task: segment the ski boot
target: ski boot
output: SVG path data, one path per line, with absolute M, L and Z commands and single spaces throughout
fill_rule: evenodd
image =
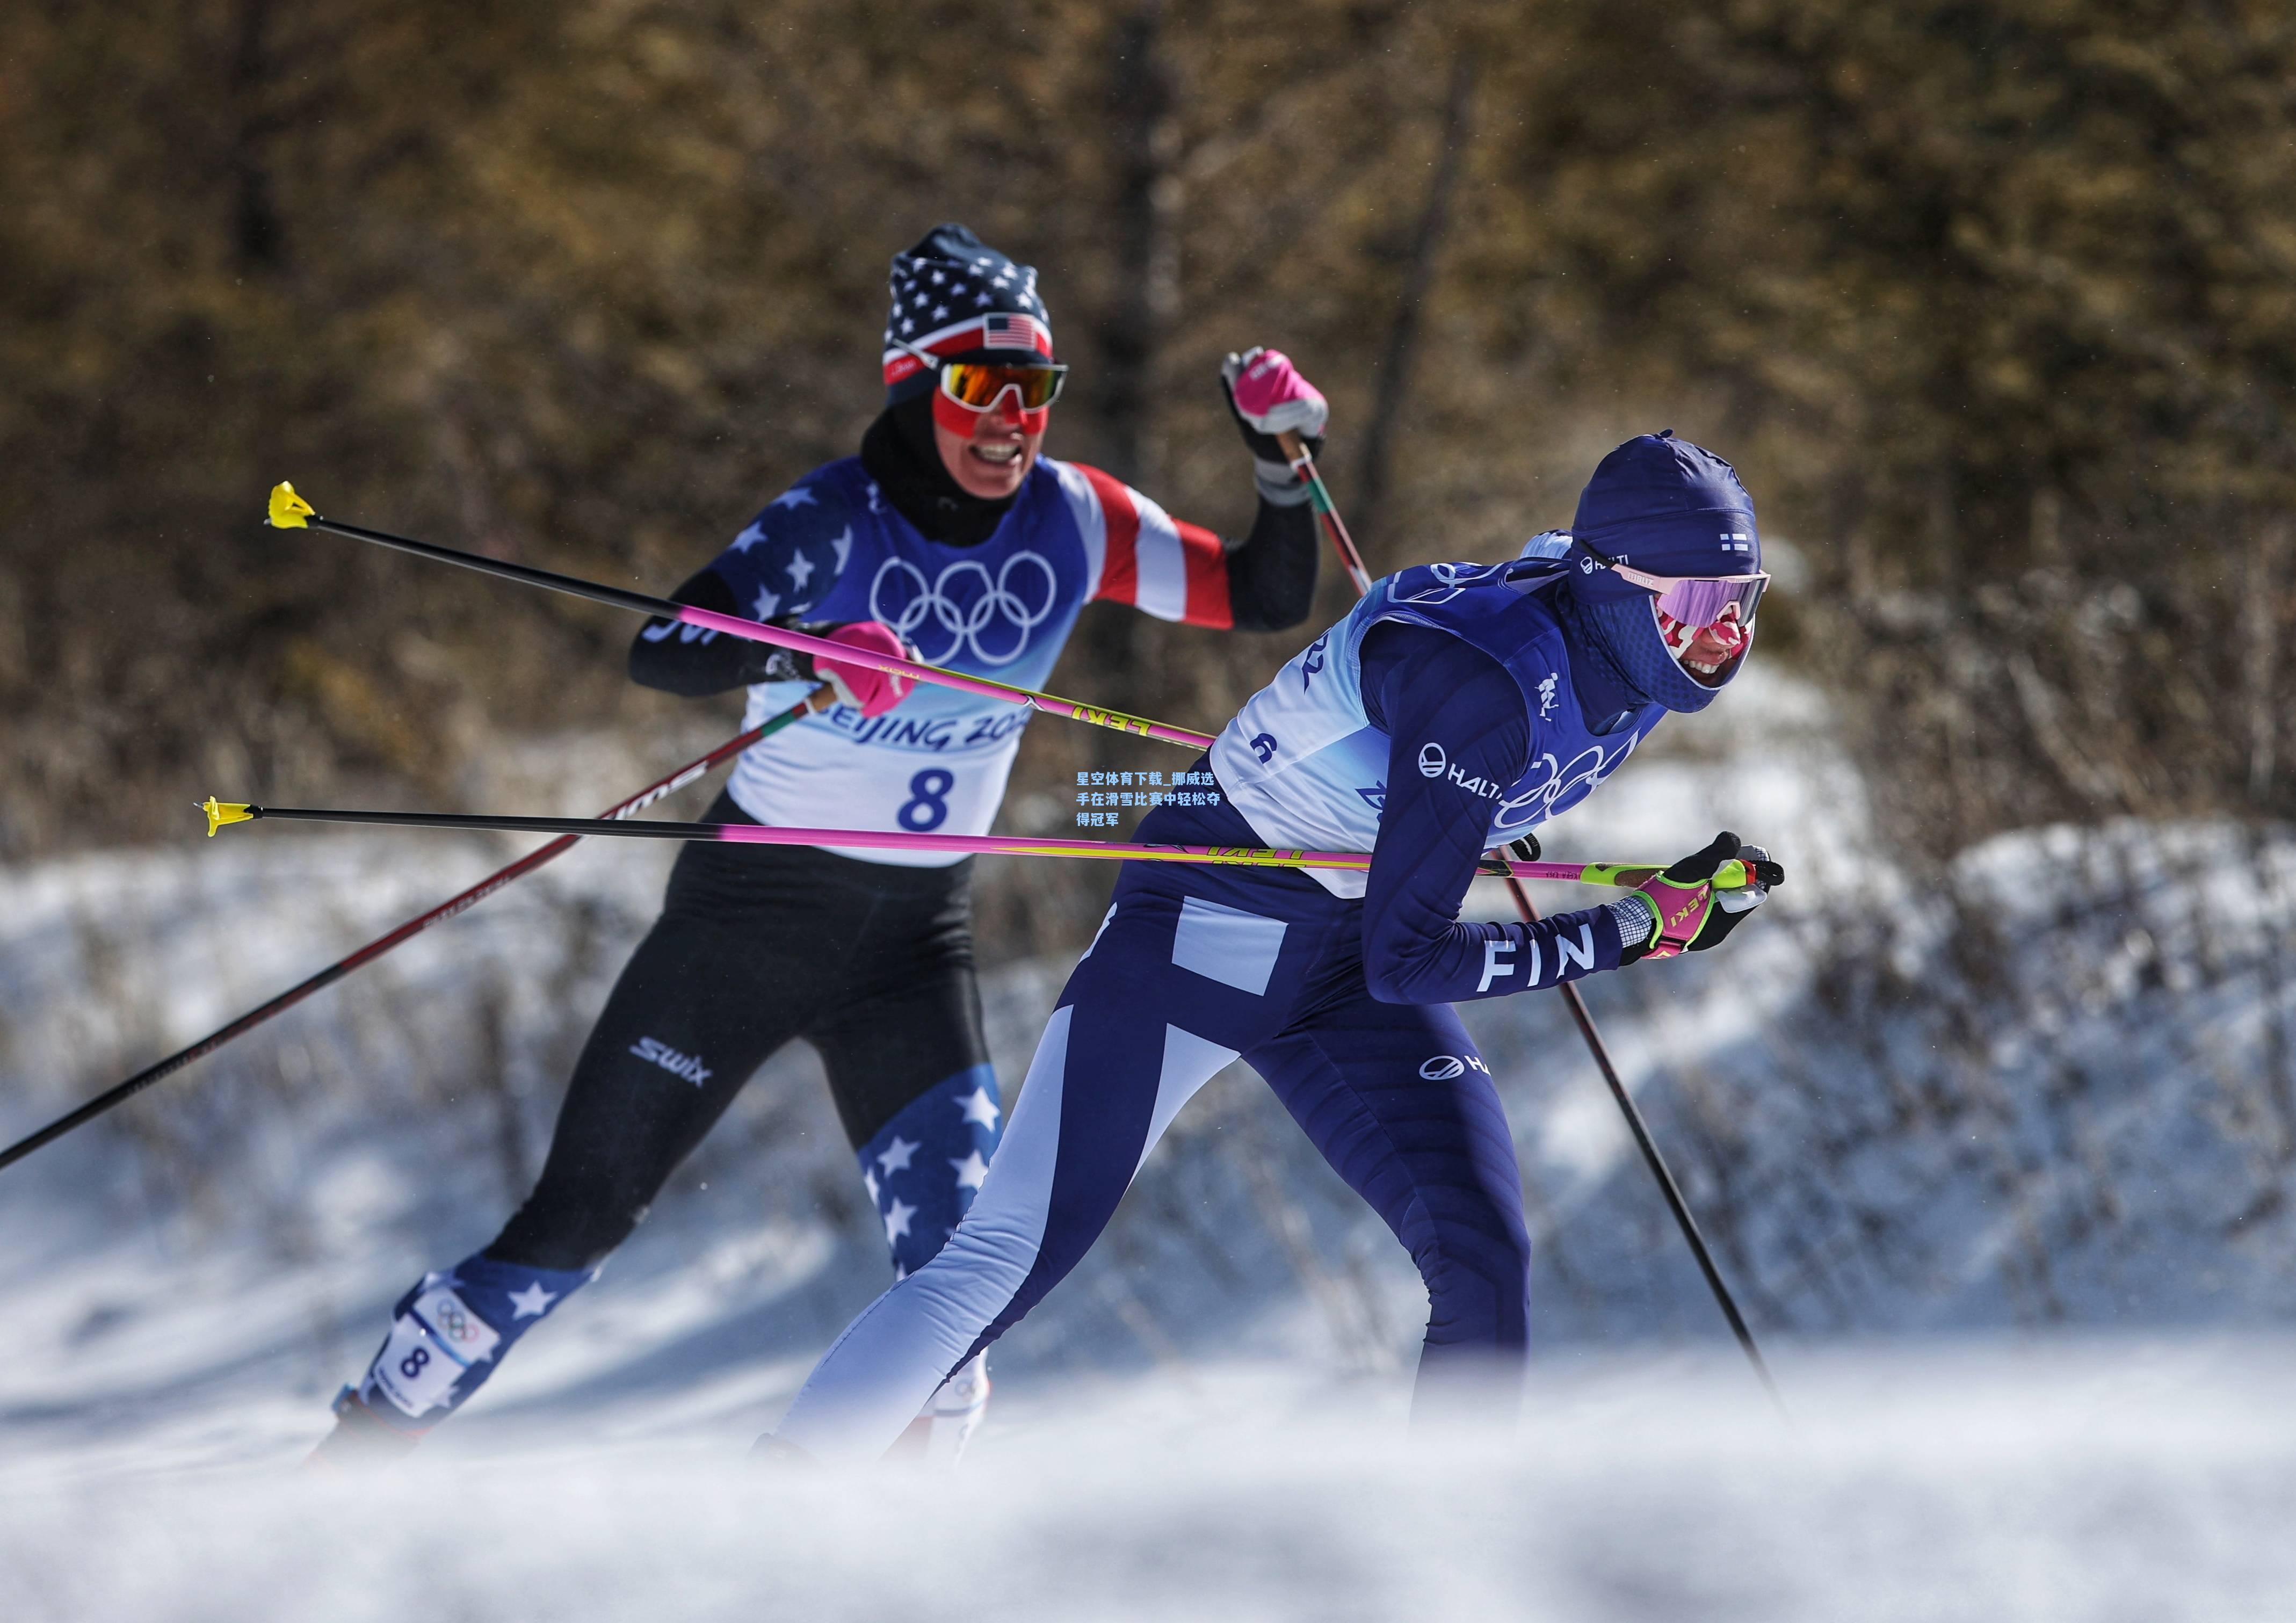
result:
M 350 1386 L 344 1386 L 332 1405 L 336 1423 L 334 1430 L 316 1447 L 303 1463 L 303 1470 L 325 1472 L 371 1471 L 396 1463 L 413 1451 L 423 1433 L 400 1430 L 383 1420 Z

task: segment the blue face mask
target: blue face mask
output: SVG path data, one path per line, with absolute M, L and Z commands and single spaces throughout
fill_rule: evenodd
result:
M 1596 734 L 1615 731 L 1635 709 L 1654 703 L 1681 714 L 1702 710 L 1719 691 L 1699 684 L 1679 667 L 1660 632 L 1650 593 L 1624 584 L 1605 570 L 1590 572 L 1573 566 L 1577 553 L 1567 532 L 1546 532 L 1525 544 L 1521 561 L 1508 573 L 1520 590 L 1547 590 L 1571 649 L 1573 678 L 1582 713 Z
M 1701 684 L 1681 668 L 1661 636 L 1649 594 L 1589 601 L 1566 584 L 1556 598 L 1558 615 L 1573 643 L 1574 657 L 1585 653 L 1587 669 L 1578 677 L 1584 712 L 1593 717 L 1614 694 L 1601 690 L 1614 687 L 1622 709 L 1653 702 L 1677 713 L 1694 713 L 1712 702 L 1719 690 Z

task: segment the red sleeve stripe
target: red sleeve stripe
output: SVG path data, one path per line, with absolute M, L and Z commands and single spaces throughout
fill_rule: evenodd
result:
M 1156 504 L 1102 471 L 1082 464 L 1071 464 L 1087 481 L 1102 518 L 1103 550 L 1095 599 L 1132 604 L 1158 619 L 1224 629 L 1233 625 L 1224 545 L 1217 535 L 1198 526 L 1172 519 Z
M 1185 569 L 1185 606 L 1183 619 L 1189 625 L 1227 629 L 1234 624 L 1226 561 L 1226 547 L 1218 535 L 1184 521 L 1174 521 L 1184 553 Z
M 1140 513 L 1130 488 L 1098 469 L 1082 464 L 1075 464 L 1086 476 L 1099 501 L 1103 524 L 1103 559 L 1098 590 L 1095 595 L 1098 600 L 1130 603 L 1137 602 Z

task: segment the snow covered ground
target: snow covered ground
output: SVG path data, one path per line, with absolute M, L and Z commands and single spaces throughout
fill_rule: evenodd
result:
M 2290 1342 L 2226 1340 L 1988 1348 L 1939 1344 L 1795 1357 L 1784 1366 L 1798 1418 L 1782 1426 L 1730 1365 L 1680 1357 L 1556 1360 L 1541 1366 L 1523 1433 L 1405 1447 L 1393 1393 L 1334 1384 L 1287 1366 L 1214 1367 L 1020 1403 L 956 1480 L 887 1471 L 845 1479 L 750 1470 L 718 1435 L 668 1425 L 641 1443 L 536 1433 L 474 1455 L 430 1455 L 386 1478 L 314 1481 L 266 1464 L 124 1472 L 12 1456 L 0 1477 L 0 1614 L 27 1623 L 115 1618 L 189 1623 L 276 1617 L 333 1623 L 406 1619 L 1361 1619 L 1505 1618 L 1849 1623 L 1862 1619 L 2270 1619 L 2296 1608 L 2296 1413 L 2286 1398 Z
M 583 849 L 0 1177 L 0 1293 L 12 1353 L 0 1366 L 0 1617 L 550 1616 L 912 1614 L 946 1594 L 1028 1616 L 1965 1617 L 2269 1616 L 2296 1610 L 2283 1529 L 2296 1490 L 2296 1410 L 2282 1394 L 2296 1292 L 2296 837 L 2218 823 L 2038 831 L 1992 841 L 1917 881 L 1875 856 L 1863 797 L 1811 693 L 1758 672 L 1548 834 L 1553 855 L 1671 857 L 1729 825 L 1783 856 L 1792 881 L 1731 949 L 1593 982 L 1588 996 L 1772 1356 L 1800 1423 L 1784 1435 L 1764 1409 L 1554 998 L 1470 1005 L 1515 1121 L 1535 1237 L 1538 1361 L 1523 1432 L 1403 1453 L 1399 1423 L 1423 1300 L 1408 1264 L 1241 1069 L 1192 1105 L 1090 1259 L 996 1351 L 999 1402 L 953 1518 L 928 1483 L 760 1480 L 738 1463 L 832 1335 L 888 1278 L 849 1157 L 808 1053 L 772 1062 L 609 1268 L 398 1479 L 340 1488 L 288 1475 L 408 1280 L 484 1242 L 537 1170 L 563 1074 L 621 958 L 652 914 L 668 852 L 626 845 Z M 0 1139 L 12 1138 L 485 873 L 519 846 L 258 827 L 176 851 L 104 854 L 0 874 Z M 1024 962 L 989 977 L 992 1043 L 1011 1090 L 1066 965 Z M 650 775 L 601 761 L 569 811 Z

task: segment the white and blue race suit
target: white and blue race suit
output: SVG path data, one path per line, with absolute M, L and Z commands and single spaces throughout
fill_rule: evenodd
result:
M 1599 736 L 1589 732 L 1572 683 L 1563 630 L 1545 596 L 1519 591 L 1505 579 L 1508 566 L 1444 562 L 1408 570 L 1381 580 L 1348 616 L 1295 658 L 1242 707 L 1217 739 L 1210 755 L 1215 774 L 1235 807 L 1270 846 L 1364 852 L 1374 847 L 1389 789 L 1390 739 L 1366 713 L 1360 666 L 1363 639 L 1378 624 L 1397 621 L 1451 633 L 1496 660 L 1521 687 L 1532 731 L 1529 764 L 1520 777 L 1504 784 L 1476 784 L 1491 801 L 1488 846 L 1502 845 L 1580 801 L 1623 763 L 1667 712 L 1654 703 L 1640 708 L 1624 728 Z M 1422 776 L 1464 783 L 1464 767 L 1447 758 L 1441 741 L 1431 739 L 1411 768 Z M 1336 897 L 1361 898 L 1366 879 L 1360 872 L 1309 870 Z

